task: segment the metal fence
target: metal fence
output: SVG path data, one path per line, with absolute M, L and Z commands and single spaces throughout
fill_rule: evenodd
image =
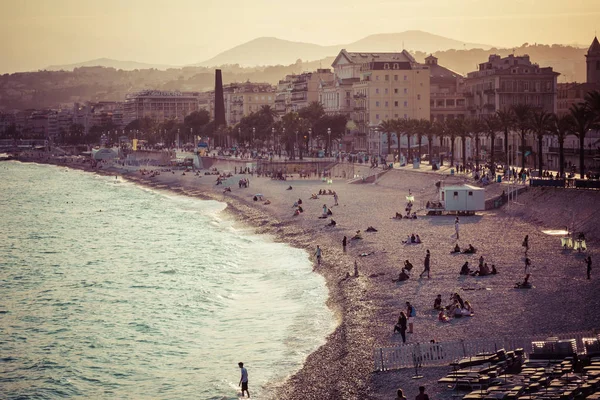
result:
M 578 353 L 585 353 L 584 339 L 595 338 L 599 330 L 595 329 L 590 331 L 540 335 L 524 337 L 512 337 L 498 338 L 472 339 L 447 342 L 406 344 L 397 347 L 375 348 L 373 353 L 375 370 L 380 371 L 418 366 L 436 366 L 447 365 L 453 361 L 465 357 L 476 356 L 477 354 L 495 352 L 503 348 L 508 351 L 522 348 L 526 354 L 532 353 L 532 342 L 553 339 L 563 340 L 568 339 L 575 339 Z

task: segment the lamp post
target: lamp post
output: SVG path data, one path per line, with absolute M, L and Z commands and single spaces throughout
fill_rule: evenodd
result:
M 252 148 L 254 140 L 255 132 L 256 132 L 256 128 L 254 126 L 252 129 L 252 137 L 251 148 Z
M 282 135 L 285 139 L 285 127 L 283 127 L 282 130 Z M 279 158 L 281 158 L 281 146 L 279 146 Z
M 298 130 L 296 130 L 295 133 L 295 147 L 297 147 L 299 152 L 298 140 Z M 295 159 L 295 155 L 294 153 L 294 157 Z
M 328 144 L 329 156 L 331 156 L 331 128 L 327 128 L 328 138 Z
M 271 130 L 272 132 L 272 144 L 273 154 L 275 151 L 275 129 L 273 126 Z

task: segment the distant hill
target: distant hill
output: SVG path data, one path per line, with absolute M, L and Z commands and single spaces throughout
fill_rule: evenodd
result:
M 52 71 L 70 71 L 80 67 L 91 67 L 98 66 L 125 70 L 146 69 L 151 69 L 166 70 L 170 68 L 181 68 L 175 66 L 143 63 L 132 61 L 123 61 L 106 58 L 100 58 L 94 60 L 86 61 L 78 63 L 65 65 L 52 65 L 45 68 L 45 70 Z
M 255 66 L 268 65 L 289 65 L 300 59 L 304 61 L 312 61 L 337 55 L 342 48 L 350 51 L 379 52 L 401 51 L 403 49 L 414 51 L 431 52 L 451 49 L 466 50 L 474 48 L 489 49 L 491 45 L 468 43 L 421 31 L 412 30 L 399 33 L 379 34 L 371 35 L 352 43 L 329 46 L 323 46 L 307 43 L 289 41 L 271 37 L 258 38 L 225 51 L 210 59 L 194 65 L 207 67 L 225 65 Z

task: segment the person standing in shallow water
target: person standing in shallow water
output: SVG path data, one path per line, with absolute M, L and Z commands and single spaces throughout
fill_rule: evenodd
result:
M 249 398 L 250 396 L 248 388 L 248 374 L 247 369 L 243 366 L 243 362 L 239 362 L 238 365 L 241 371 L 241 377 L 240 381 L 239 386 L 241 386 L 242 393 L 241 393 L 243 398 L 244 396 L 244 390 L 247 394 Z
M 342 241 L 343 251 L 344 252 L 346 252 L 347 241 L 347 237 L 345 236 L 344 236 Z
M 319 245 L 318 244 L 315 253 L 315 258 L 316 256 L 318 266 L 322 265 L 321 264 L 322 253 L 321 249 Z
M 591 278 L 591 272 L 592 266 L 591 268 L 592 263 L 591 256 L 588 256 L 585 260 L 585 261 L 587 265 L 587 279 L 590 280 Z

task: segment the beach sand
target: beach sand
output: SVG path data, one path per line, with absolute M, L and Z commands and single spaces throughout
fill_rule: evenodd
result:
M 454 236 L 454 216 L 427 216 L 421 211 L 417 220 L 395 220 L 390 217 L 404 210 L 409 188 L 415 197 L 416 208 L 428 201 L 436 198 L 435 182 L 460 183 L 467 178 L 403 170 L 392 170 L 383 175 L 376 184 L 349 184 L 339 179 L 330 184 L 315 180 L 296 179 L 277 181 L 264 177 L 237 175 L 224 182 L 223 186 L 215 186 L 216 176 L 164 172 L 153 178 L 134 172 L 123 173 L 125 178 L 140 184 L 193 196 L 227 202 L 229 212 L 242 221 L 256 227 L 258 232 L 274 234 L 277 239 L 313 253 L 317 244 L 323 249 L 323 263 L 314 270 L 325 277 L 329 291 L 328 305 L 340 323 L 324 345 L 308 356 L 303 368 L 278 387 L 275 399 L 392 399 L 397 388 L 402 388 L 409 399 L 417 394 L 419 385 L 425 385 L 431 398 L 449 398 L 451 393 L 436 381 L 450 371 L 450 367 L 425 367 L 420 372 L 426 377 L 412 381 L 413 369 L 374 373 L 373 352 L 377 347 L 401 345 L 401 336 L 392 334 L 395 323 L 407 300 L 416 307 L 418 314 L 414 321 L 414 334 L 407 334 L 407 343 L 524 335 L 578 331 L 600 327 L 599 279 L 594 268 L 591 282 L 585 279 L 584 254 L 563 253 L 559 238 L 541 233 L 542 229 L 561 229 L 573 220 L 585 230 L 593 260 L 598 239 L 595 229 L 600 216 L 596 213 L 600 192 L 553 189 L 528 189 L 509 210 L 502 208 L 460 218 L 460 246 L 464 248 L 471 242 L 478 250 L 477 255 L 449 254 L 456 242 Z M 436 294 L 441 294 L 445 304 L 455 291 L 475 307 L 475 317 L 458 319 L 446 324 L 439 322 L 432 306 Z M 481 255 L 489 265 L 495 264 L 500 274 L 481 278 L 459 275 L 460 266 L 467 260 L 475 268 Z M 525 255 L 521 243 L 527 233 L 529 237 L 533 290 L 514 290 L 514 283 L 523 279 Z M 408 281 L 400 283 L 393 282 L 407 258 L 415 266 Z M 339 206 L 334 206 L 333 196 L 327 195 L 309 201 L 310 195 L 320 189 L 333 189 L 339 194 Z M 431 251 L 431 279 L 419 278 L 427 248 Z M 337 227 L 325 227 L 329 219 L 319 219 L 323 204 L 331 208 Z M 412 233 L 419 234 L 424 244 L 406 246 L 400 242 Z M 499 195 L 506 186 L 495 184 L 485 189 L 487 198 Z M 294 218 L 292 205 L 300 197 L 305 212 Z M 355 259 L 358 263 L 360 277 L 345 279 L 346 273 L 352 274 Z M 250 188 L 238 188 L 238 180 L 245 177 L 250 179 Z M 271 204 L 251 200 L 256 193 L 261 193 Z M 348 237 L 348 250 L 343 253 L 341 243 L 344 235 Z M 364 239 L 354 241 L 350 239 L 359 228 Z M 369 225 L 377 228 L 377 233 L 364 232 Z M 231 186 L 231 193 L 222 193 L 225 186 Z M 113 174 L 120 171 L 112 170 L 103 172 Z

